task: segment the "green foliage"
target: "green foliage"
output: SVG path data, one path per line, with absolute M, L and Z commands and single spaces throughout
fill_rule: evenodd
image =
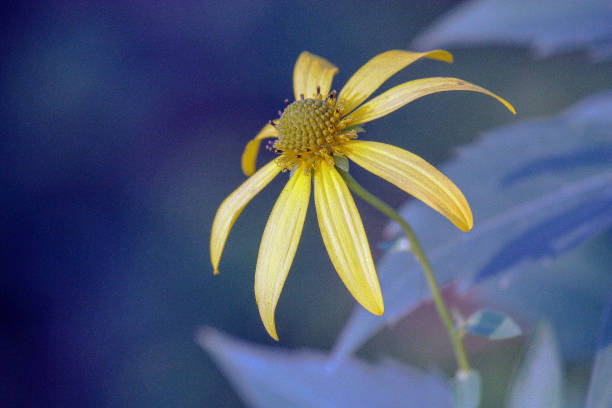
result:
M 521 328 L 515 323 L 513 319 L 502 313 L 490 310 L 479 310 L 470 316 L 463 327 L 467 332 L 474 335 L 487 338 L 491 340 L 499 340 L 506 339 L 518 336 L 521 334 Z
M 586 408 L 609 408 L 612 404 L 612 300 L 611 298 L 603 315 L 597 354 L 596 355 L 592 376 L 587 399 Z
M 333 160 L 334 158 L 335 166 L 344 171 L 347 172 L 349 171 L 349 163 L 348 159 L 344 156 L 336 155 L 334 155 Z
M 557 344 L 553 331 L 549 325 L 541 325 L 518 373 L 511 389 L 507 408 L 560 408 L 562 392 L 562 373 Z
M 256 408 L 284 407 L 299 408 L 328 408 L 349 407 L 353 408 L 392 407 L 420 408 L 425 407 L 436 407 L 443 408 L 451 406 L 451 393 L 447 381 L 438 374 L 425 372 L 388 360 L 374 365 L 355 359 L 350 359 L 335 367 L 330 366 L 326 354 L 312 351 L 287 351 L 277 348 L 257 346 L 231 338 L 212 329 L 203 329 L 198 334 L 197 341 L 214 359 L 221 370 L 233 384 L 245 402 Z
M 414 47 L 428 49 L 453 45 L 496 44 L 509 45 L 528 45 L 541 56 L 545 56 L 562 52 L 578 50 L 587 50 L 591 56 L 597 59 L 609 58 L 612 54 L 612 9 L 608 0 L 559 1 L 555 0 L 472 0 L 462 4 L 446 14 L 414 40 Z
M 455 283 L 461 293 L 469 290 L 491 302 L 529 319 L 547 314 L 557 328 L 565 327 L 568 334 L 561 339 L 563 350 L 572 355 L 592 354 L 592 334 L 599 324 L 597 319 L 605 303 L 612 281 L 605 258 L 581 244 L 608 229 L 612 222 L 612 120 L 609 109 L 612 104 L 612 91 L 593 96 L 554 116 L 521 122 L 490 131 L 477 142 L 462 149 L 442 170 L 464 191 L 475 215 L 475 228 L 467 234 L 457 230 L 439 215 L 418 202 L 409 202 L 400 211 L 419 237 L 441 284 Z M 377 265 L 385 302 L 385 315 L 378 318 L 357 307 L 335 346 L 335 358 L 341 360 L 358 348 L 372 335 L 405 316 L 429 298 L 421 271 L 409 252 L 389 250 Z M 395 236 L 392 242 L 402 237 L 399 227 L 390 224 L 389 228 Z

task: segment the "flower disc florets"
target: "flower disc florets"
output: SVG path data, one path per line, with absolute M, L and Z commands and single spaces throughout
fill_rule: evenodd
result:
M 277 160 L 278 164 L 285 170 L 289 170 L 302 162 L 308 162 L 313 169 L 321 159 L 327 160 L 333 163 L 332 154 L 341 154 L 341 145 L 348 140 L 356 137 L 356 132 L 351 130 L 347 131 L 343 130 L 346 120 L 342 116 L 342 108 L 336 101 L 333 94 L 324 100 L 319 98 L 307 99 L 300 99 L 288 105 L 280 117 L 277 125 L 278 137 L 273 146 L 274 151 L 281 155 Z

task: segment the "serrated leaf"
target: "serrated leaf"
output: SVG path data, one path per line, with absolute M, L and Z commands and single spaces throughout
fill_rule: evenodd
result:
M 443 16 L 414 40 L 413 46 L 418 49 L 430 49 L 452 45 L 461 45 L 466 46 L 493 44 L 531 46 L 540 57 L 568 51 L 586 50 L 596 59 L 609 58 L 612 54 L 612 8 L 608 0 L 473 0 L 461 4 Z
M 452 383 L 453 408 L 476 408 L 479 406 L 481 398 L 481 381 L 479 372 L 472 369 L 468 371 L 458 371 Z
M 557 345 L 553 331 L 548 324 L 543 324 L 537 330 L 535 338 L 528 351 L 513 383 L 507 404 L 508 408 L 560 408 L 562 395 L 562 376 L 561 365 Z
M 493 340 L 498 340 L 511 338 L 520 335 L 521 331 L 520 327 L 516 324 L 512 318 L 502 313 L 496 311 L 486 310 L 480 310 L 472 314 L 467 320 L 464 329 L 471 334 L 487 338 Z
M 602 323 L 600 331 L 599 342 L 589 388 L 586 406 L 586 408 L 608 408 L 612 406 L 612 297 L 602 317 Z
M 580 244 L 612 226 L 612 122 L 612 91 L 591 97 L 552 117 L 526 121 L 490 131 L 478 141 L 461 149 L 456 158 L 441 168 L 461 189 L 471 205 L 475 218 L 474 229 L 469 233 L 460 232 L 420 202 L 412 201 L 401 208 L 400 213 L 411 224 L 427 253 L 440 284 L 456 283 L 459 291 L 474 290 L 499 307 L 526 318 L 548 316 L 555 324 L 572 327 L 571 333 L 561 339 L 566 352 L 590 354 L 593 346 L 590 334 L 598 326 L 597 317 L 604 305 L 612 279 L 606 257 L 610 257 L 609 249 L 593 257 L 593 249 Z M 356 308 L 334 347 L 334 359 L 339 362 L 359 347 L 371 336 L 409 313 L 430 297 L 421 270 L 410 252 L 385 253 L 377 266 L 385 303 L 385 315 L 377 317 Z M 401 232 L 395 224 L 389 224 L 390 235 L 400 236 Z
M 423 372 L 389 360 L 373 365 L 352 358 L 331 369 L 326 354 L 312 351 L 289 351 L 274 347 L 263 347 L 234 339 L 208 327 L 197 334 L 197 342 L 212 356 L 219 368 L 228 378 L 244 401 L 250 406 L 263 408 L 278 407 L 304 408 L 309 407 L 325 408 L 418 407 L 451 407 L 451 395 L 447 382 L 437 374 Z

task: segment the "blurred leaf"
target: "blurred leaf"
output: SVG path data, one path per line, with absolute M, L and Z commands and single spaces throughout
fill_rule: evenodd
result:
M 533 342 L 530 347 L 512 386 L 507 407 L 512 408 L 561 408 L 562 380 L 561 364 L 554 334 L 549 324 L 543 324 L 538 329 Z
M 564 360 L 577 362 L 592 358 L 596 344 L 593 337 L 600 325 L 600 315 L 605 306 L 610 287 L 612 287 L 612 275 L 609 268 L 612 263 L 612 251 L 610 251 L 610 235 L 606 234 L 600 238 L 593 239 L 576 249 L 565 253 L 553 259 L 544 258 L 537 264 L 525 266 L 515 273 L 508 273 L 497 279 L 485 280 L 472 289 L 473 299 L 478 297 L 481 303 L 510 312 L 512 316 L 521 318 L 528 326 L 544 317 L 548 319 L 558 333 L 562 333 L 559 339 Z
M 411 252 L 411 245 L 409 240 L 404 236 L 400 236 L 390 240 L 382 243 L 378 245 L 378 249 L 379 248 L 388 252 L 388 253 L 399 252 Z
M 515 323 L 513 319 L 502 313 L 490 310 L 479 310 L 473 314 L 468 318 L 464 327 L 467 332 L 481 337 L 485 337 L 492 340 L 497 340 L 515 337 L 521 334 L 521 328 Z
M 586 408 L 608 408 L 612 406 L 612 297 L 607 308 L 603 315 L 600 337 L 587 399 Z
M 235 387 L 239 394 L 249 406 L 265 408 L 274 407 L 363 408 L 380 407 L 451 407 L 451 396 L 447 382 L 439 375 L 420 371 L 389 360 L 373 365 L 354 359 L 346 361 L 332 370 L 327 365 L 327 356 L 313 351 L 303 351 L 291 352 L 274 347 L 265 347 L 254 345 L 234 339 L 210 328 L 199 331 L 197 342 L 208 352 Z
M 452 386 L 453 406 L 456 408 L 476 408 L 479 406 L 481 397 L 481 380 L 478 371 L 472 369 L 466 372 L 462 371 L 458 371 L 456 376 L 452 382 Z
M 441 168 L 461 189 L 471 205 L 475 219 L 474 229 L 468 233 L 461 232 L 419 201 L 411 201 L 400 209 L 402 216 L 411 224 L 429 257 L 439 282 L 443 284 L 455 283 L 461 292 L 472 288 L 497 304 L 511 307 L 515 316 L 540 319 L 544 312 L 554 323 L 564 326 L 567 332 L 562 338 L 564 351 L 575 353 L 592 353 L 592 340 L 589 334 L 596 330 L 597 322 L 612 283 L 612 276 L 609 272 L 609 244 L 598 257 L 592 256 L 592 249 L 578 245 L 612 226 L 612 114 L 612 92 L 605 92 L 588 98 L 556 116 L 522 122 L 490 131 L 478 141 L 461 149 L 456 158 Z M 333 357 L 335 362 L 340 361 L 362 345 L 370 336 L 409 313 L 429 298 L 422 271 L 409 252 L 386 252 L 377 265 L 385 302 L 385 314 L 379 318 L 357 307 L 337 341 Z M 399 226 L 391 223 L 387 231 L 390 239 L 401 236 Z
M 555 53 L 586 49 L 592 57 L 599 59 L 612 57 L 612 6 L 608 0 L 473 0 L 460 5 L 445 15 L 414 40 L 413 45 L 419 49 L 431 49 L 443 46 L 454 45 L 496 44 L 529 45 L 541 56 L 547 56 Z

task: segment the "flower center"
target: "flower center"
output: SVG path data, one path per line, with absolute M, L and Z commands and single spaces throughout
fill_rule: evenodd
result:
M 279 150 L 300 153 L 311 151 L 315 151 L 335 142 L 334 136 L 337 132 L 336 127 L 340 118 L 340 114 L 338 109 L 327 101 L 316 99 L 307 99 L 303 100 L 298 100 L 287 106 L 282 115 L 277 126 L 279 135 L 274 147 Z
M 284 170 L 289 170 L 302 162 L 307 161 L 313 168 L 322 159 L 334 162 L 331 155 L 336 154 L 341 154 L 340 146 L 346 141 L 356 137 L 355 131 L 343 132 L 344 125 L 347 121 L 342 117 L 342 107 L 336 103 L 334 92 L 327 99 L 300 99 L 288 105 L 282 114 L 276 127 L 278 131 L 278 137 L 273 145 L 274 150 L 281 155 L 277 160 Z

